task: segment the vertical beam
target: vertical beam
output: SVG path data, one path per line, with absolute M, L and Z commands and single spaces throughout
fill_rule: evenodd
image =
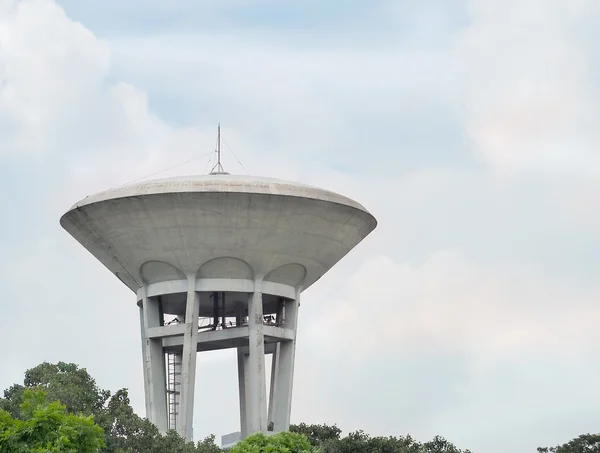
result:
M 198 326 L 199 308 L 199 295 L 195 290 L 195 274 L 188 276 L 188 288 L 186 305 L 185 324 L 181 372 L 181 411 L 178 426 L 178 433 L 188 441 L 192 441 L 193 413 L 195 384 L 197 349 Z
M 219 292 L 219 313 L 220 311 L 222 329 L 226 329 L 227 328 L 226 324 L 225 303 L 225 292 Z
M 213 309 L 213 329 L 211 330 L 216 330 L 219 322 L 219 308 L 218 297 L 219 293 L 217 292 L 213 292 L 210 297 L 211 297 L 212 301 Z
M 244 438 L 249 435 L 248 430 L 247 396 L 246 389 L 248 385 L 248 349 L 245 347 L 238 347 L 237 350 L 238 376 L 239 395 L 240 417 L 240 425 L 241 437 Z
M 246 388 L 247 395 L 248 429 L 249 435 L 258 431 L 266 432 L 267 424 L 266 397 L 265 359 L 264 348 L 264 340 L 263 307 L 261 281 L 257 279 L 255 282 L 254 292 L 249 295 L 248 306 L 249 304 L 249 347 L 248 370 L 248 385 Z
M 144 383 L 145 406 L 146 414 L 146 418 L 150 419 L 152 411 L 150 404 L 150 396 L 151 392 L 149 384 L 149 379 L 147 367 L 146 363 L 147 351 L 147 342 L 144 315 L 143 303 L 139 306 L 140 324 L 141 337 L 142 349 L 142 363 Z
M 274 429 L 274 403 L 277 399 L 276 393 L 277 389 L 278 374 L 277 370 L 278 366 L 279 352 L 280 343 L 276 343 L 272 356 L 271 377 L 269 398 L 268 413 L 268 428 Z
M 290 421 L 293 383 L 293 377 L 295 357 L 297 324 L 298 320 L 298 312 L 300 291 L 298 290 L 296 296 L 296 300 L 290 300 L 285 303 L 285 327 L 294 330 L 294 340 L 279 343 L 276 372 L 277 376 L 275 386 L 273 411 L 274 431 L 276 432 L 289 430 Z
M 162 339 L 150 339 L 146 335 L 148 328 L 159 326 L 161 315 L 158 300 L 155 298 L 148 298 L 145 289 L 143 291 L 142 308 L 144 339 L 145 371 L 144 375 L 145 379 L 145 394 L 147 415 L 148 419 L 156 425 L 159 431 L 163 433 L 167 431 L 168 427 L 167 418 L 167 404 L 166 381 L 165 357 L 162 345 Z
M 278 384 L 278 380 L 279 372 L 278 374 L 279 351 L 280 343 L 276 343 L 274 346 L 274 350 L 272 356 L 271 376 L 270 389 L 268 412 L 268 428 L 274 430 L 274 403 L 277 399 L 276 393 Z M 276 320 L 276 324 L 279 326 L 283 326 L 285 322 L 284 309 L 284 303 L 283 298 L 277 301 Z

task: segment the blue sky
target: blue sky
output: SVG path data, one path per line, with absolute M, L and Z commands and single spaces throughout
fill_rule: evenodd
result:
M 295 180 L 340 192 L 361 201 L 380 220 L 378 230 L 303 295 L 293 421 L 337 423 L 346 431 L 357 429 L 383 435 L 411 434 L 423 440 L 439 434 L 474 452 L 529 452 L 598 429 L 599 343 L 600 215 L 595 207 L 600 200 L 600 85 L 599 6 L 592 0 L 353 1 L 344 3 L 255 1 L 103 1 L 0 0 L 0 161 L 3 171 L 0 193 L 4 219 L 0 241 L 1 332 L 15 346 L 1 350 L 0 388 L 20 380 L 24 370 L 42 361 L 74 361 L 88 368 L 104 388 L 129 387 L 136 410 L 143 411 L 142 373 L 136 308 L 132 294 L 58 226 L 60 215 L 85 195 L 138 179 L 214 150 L 216 123 L 222 122 L 224 139 L 251 174 Z M 227 433 L 238 429 L 235 356 L 225 352 L 199 356 L 198 401 L 215 412 L 195 411 L 195 436 Z M 205 173 L 209 160 L 206 156 L 158 176 Z M 246 173 L 227 148 L 223 164 L 231 173 Z M 380 325 L 364 331 L 364 317 L 382 320 Z M 201 391 L 218 385 L 224 395 Z

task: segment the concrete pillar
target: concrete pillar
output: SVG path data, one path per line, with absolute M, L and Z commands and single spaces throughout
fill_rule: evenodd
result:
M 149 339 L 145 333 L 150 327 L 159 327 L 161 314 L 159 308 L 159 304 L 157 298 L 148 298 L 144 289 L 143 294 L 141 315 L 142 313 L 143 323 L 142 327 L 144 340 L 143 345 L 143 350 L 145 361 L 144 367 L 146 410 L 148 419 L 156 425 L 159 431 L 163 433 L 167 431 L 168 427 L 167 418 L 167 403 L 165 357 L 161 339 Z
M 195 274 L 188 277 L 188 288 L 186 306 L 185 325 L 181 371 L 181 407 L 179 421 L 177 428 L 178 433 L 188 441 L 192 441 L 193 417 L 195 382 L 197 351 L 198 328 L 199 308 L 199 295 L 195 290 Z
M 274 430 L 276 432 L 289 430 L 290 421 L 292 397 L 296 342 L 296 334 L 298 318 L 299 296 L 301 291 L 297 291 L 296 300 L 285 302 L 285 327 L 294 330 L 294 339 L 290 341 L 282 342 L 278 344 L 277 353 L 276 367 L 275 371 L 277 376 L 275 380 L 273 408 L 273 412 Z
M 249 346 L 248 369 L 248 385 L 245 389 L 247 393 L 248 430 L 249 434 L 259 431 L 267 432 L 266 387 L 264 341 L 263 307 L 261 281 L 256 280 L 255 285 L 254 292 L 249 295 L 248 305 L 249 307 Z
M 274 403 L 277 398 L 276 394 L 278 383 L 278 371 L 277 373 L 278 365 L 279 351 L 280 343 L 275 343 L 275 348 L 272 354 L 271 377 L 269 398 L 268 413 L 268 427 L 274 427 Z
M 249 435 L 248 431 L 247 394 L 246 389 L 248 385 L 248 348 L 244 347 L 238 347 L 237 350 L 238 377 L 239 395 L 240 419 L 240 428 L 242 439 Z
M 139 305 L 140 325 L 141 336 L 142 352 L 142 362 L 144 385 L 145 402 L 146 418 L 151 419 L 151 414 L 152 412 L 150 402 L 150 397 L 151 391 L 149 385 L 149 379 L 146 361 L 147 352 L 146 341 L 147 343 L 145 324 L 143 305 Z

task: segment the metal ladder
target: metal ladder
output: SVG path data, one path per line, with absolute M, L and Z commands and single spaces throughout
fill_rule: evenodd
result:
M 177 428 L 178 411 L 180 390 L 180 382 L 181 358 L 179 354 L 167 353 L 167 387 L 168 419 L 168 428 L 174 430 Z

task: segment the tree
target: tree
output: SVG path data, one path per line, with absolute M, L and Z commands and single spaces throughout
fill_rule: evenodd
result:
M 46 393 L 48 401 L 57 401 L 64 406 L 68 413 L 84 416 L 93 416 L 96 424 L 104 431 L 105 443 L 100 453 L 163 453 L 167 451 L 177 453 L 215 453 L 221 449 L 214 443 L 214 437 L 209 437 L 195 445 L 186 441 L 174 431 L 162 436 L 150 421 L 135 414 L 131 406 L 126 388 L 119 390 L 113 395 L 107 390 L 100 389 L 86 370 L 71 363 L 60 362 L 56 364 L 44 363 L 26 371 L 23 385 L 15 384 L 4 392 L 4 398 L 0 400 L 0 408 L 9 413 L 12 419 L 24 420 L 26 415 L 21 408 L 27 390 L 41 390 Z
M 46 391 L 48 401 L 59 401 L 66 406 L 68 412 L 89 415 L 95 414 L 102 409 L 110 395 L 109 391 L 99 389 L 94 380 L 85 369 L 80 368 L 76 365 L 63 362 L 52 364 L 46 362 L 26 371 L 23 385 L 14 385 L 4 392 L 5 399 L 0 399 L 0 409 L 6 410 L 14 417 L 19 417 L 19 407 L 23 400 L 23 392 L 27 389 L 37 389 Z
M 422 445 L 422 449 L 423 453 L 470 453 L 469 450 L 460 450 L 455 446 L 445 439 L 439 436 L 435 436 L 433 440 L 425 443 Z
M 229 453 L 310 453 L 311 446 L 306 436 L 297 433 L 287 432 L 281 432 L 268 436 L 260 432 L 250 436 L 234 445 L 229 451 Z
M 550 447 L 540 447 L 536 450 L 540 453 L 600 453 L 600 434 L 591 434 L 583 434 L 576 438 L 560 446 Z
M 404 437 L 372 437 L 361 430 L 353 432 L 342 438 L 340 429 L 335 425 L 307 425 L 303 423 L 289 427 L 291 431 L 305 435 L 314 449 L 318 449 L 323 453 L 469 453 L 469 450 L 461 450 L 443 438 L 438 436 L 426 443 L 420 443 L 408 435 Z
M 341 431 L 342 430 L 335 425 L 332 426 L 328 425 L 320 425 L 314 424 L 308 425 L 304 423 L 299 424 L 290 426 L 290 431 L 306 436 L 312 446 L 315 447 L 319 446 L 325 442 L 331 440 L 340 440 Z
M 25 390 L 21 393 L 23 401 L 19 407 L 21 418 L 14 418 L 8 411 L 0 410 L 0 453 L 97 453 L 104 446 L 103 433 L 102 429 L 94 423 L 92 416 L 75 415 L 67 413 L 66 406 L 56 402 L 49 403 L 45 392 L 41 391 Z
M 97 420 L 99 425 L 103 427 L 106 437 L 106 447 L 102 453 L 141 452 L 152 452 L 155 444 L 156 438 L 160 436 L 158 430 L 148 419 L 143 419 L 135 414 L 131 406 L 127 390 L 121 389 L 114 394 L 109 400 L 105 408 L 99 411 Z
M 207 437 L 202 441 L 199 441 L 196 447 L 197 453 L 222 453 L 223 450 L 215 443 L 215 435 L 211 435 Z
M 338 441 L 333 441 L 329 440 L 322 445 L 321 449 L 323 453 L 423 453 L 421 445 L 409 436 L 405 437 L 372 437 L 360 430 L 348 435 Z

